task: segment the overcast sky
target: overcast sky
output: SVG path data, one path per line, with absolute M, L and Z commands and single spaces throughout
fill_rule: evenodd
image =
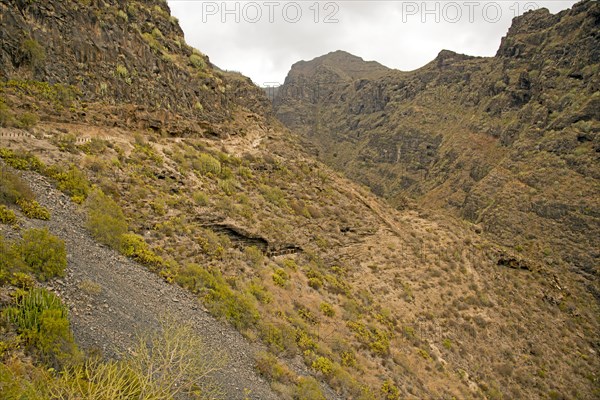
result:
M 375 60 L 391 68 L 411 71 L 431 61 L 443 48 L 470 55 L 485 56 L 494 55 L 514 16 L 522 14 L 526 9 L 546 7 L 553 13 L 571 7 L 577 1 L 527 1 L 507 0 L 485 1 L 468 0 L 460 1 L 364 1 L 360 0 L 330 1 L 303 0 L 291 1 L 241 1 L 167 0 L 173 15 L 178 18 L 187 42 L 209 56 L 212 62 L 223 69 L 239 71 L 261 86 L 283 82 L 292 64 L 300 60 L 309 60 L 335 50 L 344 50 L 367 60 Z

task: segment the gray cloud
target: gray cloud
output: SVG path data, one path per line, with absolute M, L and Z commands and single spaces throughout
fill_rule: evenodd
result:
M 495 53 L 515 14 L 521 14 L 525 9 L 546 7 L 553 13 L 574 5 L 575 0 L 559 1 L 477 1 L 473 0 L 455 1 L 275 1 L 233 1 L 167 0 L 173 14 L 179 19 L 188 43 L 207 54 L 215 64 L 224 69 L 240 71 L 259 85 L 269 82 L 282 83 L 292 63 L 301 60 L 308 60 L 334 50 L 344 50 L 368 60 L 375 60 L 389 67 L 404 70 L 416 69 L 430 61 L 443 49 L 479 56 L 491 56 Z

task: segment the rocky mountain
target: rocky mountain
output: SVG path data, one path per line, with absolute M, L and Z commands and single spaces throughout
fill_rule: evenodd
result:
M 444 50 L 430 63 L 414 72 L 379 69 L 368 63 L 352 67 L 355 75 L 341 71 L 347 62 L 334 53 L 294 65 L 274 101 L 275 111 L 280 120 L 297 133 L 320 159 L 371 189 L 397 207 L 402 207 L 412 199 L 426 207 L 445 210 L 480 226 L 505 245 L 532 256 L 551 266 L 564 264 L 590 281 L 590 289 L 599 300 L 598 286 L 600 235 L 599 192 L 600 126 L 600 36 L 600 7 L 596 1 L 583 1 L 553 16 L 546 8 L 529 12 L 514 21 L 494 58 L 471 57 Z
M 213 370 L 226 399 L 281 399 L 520 398 L 596 398 L 598 393 L 599 307 L 593 293 L 594 284 L 559 261 L 564 249 L 551 247 L 545 258 L 536 257 L 524 241 L 521 250 L 493 232 L 483 212 L 480 225 L 411 203 L 400 211 L 308 155 L 302 141 L 275 119 L 266 96 L 245 77 L 220 71 L 202 53 L 187 46 L 165 2 L 101 0 L 45 1 L 1 0 L 0 59 L 0 251 L 0 299 L 3 316 L 33 311 L 21 299 L 40 286 L 57 295 L 69 310 L 72 334 L 84 353 L 63 363 L 70 336 L 64 313 L 45 310 L 43 325 L 24 330 L 23 319 L 0 318 L 0 398 L 52 398 L 51 393 L 76 393 L 62 398 L 113 398 L 89 394 L 116 376 L 127 378 L 149 363 L 137 363 L 124 374 L 101 375 L 98 369 L 130 365 L 110 358 L 115 354 L 134 359 L 159 342 L 143 341 L 141 351 L 131 350 L 137 327 L 157 331 L 157 315 L 170 314 L 189 322 L 208 348 L 232 354 L 226 371 Z M 446 52 L 420 72 L 404 74 L 338 51 L 313 63 L 297 63 L 299 73 L 288 85 L 310 73 L 328 78 L 316 93 L 298 91 L 298 97 L 280 98 L 279 115 L 288 101 L 314 123 L 312 109 L 328 118 L 317 133 L 335 132 L 340 141 L 338 156 L 353 162 L 354 143 L 377 143 L 360 163 L 391 156 L 385 143 L 394 143 L 411 164 L 405 166 L 407 194 L 442 204 L 442 194 L 463 186 L 464 198 L 479 199 L 466 183 L 472 167 L 456 175 L 456 164 L 476 165 L 466 156 L 481 150 L 481 182 L 490 179 L 488 168 L 498 168 L 495 176 L 508 184 L 495 189 L 520 200 L 512 169 L 499 169 L 521 139 L 508 143 L 504 131 L 474 132 L 457 144 L 448 140 L 480 125 L 504 129 L 503 120 L 491 111 L 482 115 L 463 78 L 473 67 L 489 72 L 488 61 Z M 51 253 L 45 241 L 26 241 L 38 228 L 54 247 L 64 242 L 64 279 L 51 278 L 44 263 L 32 262 L 31 252 Z M 395 120 L 399 131 L 413 136 L 405 141 L 362 128 Z M 446 113 L 448 130 L 434 131 L 440 108 L 437 95 L 456 113 Z M 535 115 L 511 105 L 506 111 L 518 128 Z M 582 32 L 594 8 L 585 2 L 574 15 Z M 509 101 L 521 90 L 509 79 L 495 102 Z M 586 106 L 594 97 L 574 92 L 565 110 Z M 419 168 L 437 162 L 437 178 L 417 181 Z M 193 384 L 182 398 L 211 397 Z M 582 85 L 596 78 L 581 64 L 582 79 L 569 78 Z M 480 71 L 469 84 L 481 90 L 488 78 Z M 581 184 L 582 195 L 571 189 L 570 204 L 595 188 Z M 595 146 L 595 125 L 591 125 L 584 146 Z M 137 390 L 116 379 L 116 393 Z M 423 89 L 443 82 L 448 86 L 432 94 Z M 567 161 L 560 179 L 574 179 Z M 566 201 L 557 183 L 555 202 Z M 522 37 L 508 47 L 521 48 Z M 591 211 L 580 211 L 583 224 Z M 429 144 L 431 155 L 418 151 Z M 541 181 L 538 196 L 547 195 Z M 440 161 L 453 151 L 457 157 Z M 345 128 L 353 120 L 358 128 Z
M 90 0 L 84 1 L 48 2 L 11 1 L 5 0 L 0 3 L 2 18 L 2 48 L 0 52 L 0 80 L 25 79 L 63 85 L 65 89 L 55 101 L 69 103 L 66 109 L 48 113 L 51 119 L 89 121 L 112 119 L 113 125 L 141 129 L 151 129 L 175 135 L 204 133 L 219 134 L 218 124 L 231 119 L 231 107 L 238 104 L 263 113 L 268 110 L 268 103 L 248 78 L 221 72 L 211 64 L 208 57 L 186 44 L 176 18 L 172 17 L 165 2 L 160 0 L 123 2 Z M 76 98 L 76 104 L 69 104 Z

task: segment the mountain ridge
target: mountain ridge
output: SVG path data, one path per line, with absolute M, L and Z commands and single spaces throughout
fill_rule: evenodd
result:
M 522 209 L 523 199 L 517 203 L 512 199 L 499 200 L 498 187 L 514 179 L 513 194 L 519 194 L 516 164 L 528 165 L 526 174 L 534 174 L 543 158 L 550 154 L 569 159 L 565 171 L 572 170 L 574 181 L 565 185 L 581 185 L 587 177 L 597 179 L 598 171 L 594 153 L 599 148 L 596 124 L 598 120 L 598 35 L 598 6 L 596 2 L 584 1 L 553 16 L 545 9 L 528 12 L 514 20 L 495 57 L 471 57 L 442 50 L 433 61 L 414 71 L 406 72 L 393 70 L 380 78 L 333 82 L 325 88 L 310 84 L 322 79 L 317 70 L 311 77 L 292 70 L 273 102 L 277 116 L 289 127 L 305 139 L 306 146 L 318 151 L 322 160 L 372 188 L 374 192 L 401 206 L 410 197 L 442 208 L 485 227 L 499 236 L 504 244 L 521 248 L 528 239 L 516 239 L 519 235 L 515 222 L 505 211 L 519 209 L 522 220 L 533 221 L 530 226 L 545 225 L 557 237 L 562 237 L 562 230 L 547 225 L 571 212 L 571 222 L 565 221 L 571 234 L 569 245 L 560 245 L 564 238 L 550 246 L 565 249 L 583 242 L 596 250 L 599 243 L 584 231 L 596 232 L 597 217 L 587 211 L 596 207 L 593 185 L 586 187 L 575 202 L 565 191 L 554 205 L 563 209 L 559 214 L 548 211 L 547 197 L 556 196 L 542 193 L 556 190 L 530 180 L 531 191 L 540 192 L 531 212 Z M 578 256 L 562 254 L 563 258 L 585 274 L 597 275 L 597 257 L 581 247 Z M 565 145 L 559 145 L 559 131 L 566 130 Z M 542 137 L 544 130 L 551 132 L 556 138 Z M 586 145 L 577 150 L 578 154 L 570 154 L 581 142 Z M 559 151 L 551 146 L 568 146 Z

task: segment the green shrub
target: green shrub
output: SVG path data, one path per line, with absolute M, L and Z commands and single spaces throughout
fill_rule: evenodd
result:
M 194 169 L 203 175 L 212 174 L 210 175 L 218 176 L 221 172 L 221 165 L 220 161 L 213 157 L 209 154 L 205 153 L 200 153 L 196 159 L 192 161 L 192 165 Z
M 35 200 L 31 200 L 19 199 L 17 203 L 21 209 L 24 215 L 30 218 L 42 220 L 50 220 L 50 213 L 48 209 L 42 206 Z
M 323 275 L 319 272 L 313 269 L 310 269 L 306 271 L 306 275 L 308 279 L 308 285 L 312 288 L 316 290 L 320 289 L 323 285 Z
M 9 282 L 12 285 L 23 290 L 28 290 L 32 289 L 36 286 L 37 282 L 34 277 L 27 273 L 21 272 L 13 272 Z
M 445 338 L 442 343 L 445 348 L 449 350 L 452 348 L 452 343 L 450 339 L 446 338 Z
M 118 64 L 116 67 L 115 71 L 116 75 L 122 78 L 124 78 L 128 77 L 129 73 L 128 69 L 123 65 L 122 64 Z
M 221 190 L 228 196 L 229 196 L 233 195 L 236 191 L 237 187 L 237 182 L 233 179 L 225 179 L 223 180 L 219 180 L 218 185 Z
M 17 223 L 17 218 L 14 212 L 10 209 L 3 205 L 0 205 L 0 223 L 5 224 L 13 225 Z
M 57 181 L 58 189 L 71 196 L 71 199 L 75 202 L 81 204 L 86 199 L 90 189 L 90 185 L 84 173 L 74 165 L 71 164 L 67 166 L 61 165 L 55 165 L 49 168 L 47 172 L 49 176 Z
M 117 203 L 111 198 L 103 193 L 101 189 L 97 188 L 92 190 L 86 201 L 87 217 L 87 227 L 93 236 L 99 241 L 115 249 L 120 249 L 122 237 L 127 231 L 128 227 L 123 212 Z
M 30 200 L 34 199 L 34 194 L 26 183 L 17 175 L 12 173 L 3 167 L 0 171 L 0 204 L 10 205 L 11 204 L 16 204 L 19 199 Z
M 361 322 L 348 321 L 347 324 L 348 328 L 353 332 L 357 340 L 368 347 L 374 355 L 381 356 L 386 356 L 389 352 L 389 335 L 384 331 L 376 327 L 368 326 Z
M 389 378 L 388 380 L 384 381 L 380 389 L 380 392 L 384 400 L 399 400 L 400 398 L 400 391 Z
M 332 293 L 337 294 L 343 294 L 347 296 L 351 294 L 351 286 L 340 277 L 336 276 L 332 274 L 328 274 L 324 277 L 327 284 L 327 290 Z
M 300 377 L 294 391 L 294 398 L 301 400 L 325 400 L 326 398 L 323 394 L 317 381 L 312 377 Z
M 287 208 L 287 203 L 284 192 L 280 189 L 276 187 L 270 187 L 265 185 L 261 185 L 259 189 L 265 199 L 281 208 Z
M 332 361 L 329 359 L 325 357 L 319 356 L 313 362 L 311 366 L 312 368 L 313 369 L 325 375 L 328 375 L 332 373 L 334 365 Z
M 256 268 L 260 267 L 262 264 L 264 259 L 264 255 L 263 253 L 258 247 L 254 246 L 249 246 L 245 248 L 244 253 L 247 260 L 250 264 L 252 266 Z
M 15 123 L 15 119 L 12 111 L 10 107 L 5 104 L 1 99 L 0 101 L 0 127 L 10 127 L 14 125 Z
M 279 360 L 273 355 L 266 352 L 257 353 L 256 360 L 256 367 L 261 375 L 271 381 L 279 382 L 285 384 L 290 384 L 296 382 L 296 376 L 287 366 L 279 362 Z
M 44 81 L 11 79 L 4 84 L 13 91 L 22 93 L 37 99 L 42 99 L 51 102 L 56 110 L 60 110 L 65 107 L 72 105 L 73 101 L 79 93 L 76 87 L 72 86 L 67 86 L 60 84 L 51 84 Z
M 146 32 L 142 34 L 142 37 L 148 44 L 155 52 L 159 53 L 166 49 L 164 47 L 151 33 Z
M 205 206 L 208 204 L 209 200 L 208 195 L 202 191 L 198 190 L 199 191 L 195 191 L 192 195 L 192 197 L 197 206 Z
M 345 351 L 342 351 L 340 354 L 341 360 L 341 364 L 344 366 L 352 367 L 356 365 L 356 358 L 353 351 L 349 350 Z
M 316 290 L 320 289 L 322 287 L 323 283 L 323 281 L 317 278 L 313 277 L 312 277 L 308 279 L 308 285 L 312 288 Z
M 292 356 L 296 354 L 298 349 L 296 342 L 296 334 L 294 328 L 284 323 L 273 323 L 269 321 L 264 321 L 260 326 L 259 336 L 263 343 L 266 344 L 273 353 Z
M 4 237 L 0 234 L 0 284 L 12 281 L 15 273 L 25 273 L 28 269 L 24 263 L 16 247 L 5 241 Z
M 39 67 L 45 60 L 46 56 L 44 48 L 34 39 L 30 38 L 23 41 L 21 45 L 21 50 L 23 54 L 24 58 L 29 65 L 33 67 Z
M 260 303 L 266 304 L 270 304 L 273 300 L 273 296 L 261 283 L 256 281 L 252 281 L 248 286 L 248 292 L 254 296 Z
M 24 232 L 21 242 L 17 244 L 18 251 L 25 263 L 39 279 L 46 280 L 56 276 L 63 276 L 67 263 L 65 243 L 57 237 L 49 233 L 46 227 L 42 229 L 29 229 Z
M 10 166 L 16 169 L 23 170 L 32 170 L 38 172 L 43 172 L 45 169 L 45 165 L 34 155 L 28 152 L 16 151 L 6 148 L 0 148 L 0 157 Z M 2 175 L 6 172 L 2 171 Z
M 319 308 L 324 315 L 330 317 L 336 316 L 335 315 L 335 311 L 331 304 L 327 303 L 328 302 L 324 302 L 320 304 Z
M 121 10 L 120 9 L 117 13 L 117 16 L 123 20 L 123 21 L 127 22 L 128 20 L 128 15 L 125 11 Z
M 36 400 L 45 400 L 49 398 L 48 387 L 50 381 L 46 368 L 34 365 L 29 359 L 18 357 L 8 357 L 0 363 L 0 386 L 3 398 L 13 400 L 19 399 Z
M 127 233 L 122 235 L 121 236 L 121 251 L 125 256 L 130 257 L 144 265 L 153 268 L 164 266 L 164 260 L 153 251 L 150 248 L 143 238 L 139 235 L 131 233 Z
M 206 64 L 204 60 L 200 55 L 196 54 L 193 54 L 189 56 L 190 64 L 191 62 L 192 66 L 200 70 L 205 70 L 206 68 Z
M 316 325 L 319 322 L 317 317 L 306 307 L 302 305 L 298 305 L 298 307 L 297 312 L 300 317 L 307 322 L 312 325 Z
M 282 263 L 285 268 L 293 271 L 297 271 L 298 267 L 294 259 L 290 258 L 285 258 Z
M 272 276 L 273 282 L 277 285 L 282 287 L 286 287 L 289 281 L 289 276 L 284 269 L 280 268 L 277 268 L 273 274 Z
M 79 153 L 79 150 L 76 144 L 77 142 L 77 136 L 73 133 L 62 135 L 52 141 L 57 146 L 60 151 L 75 154 Z
M 8 321 L 16 326 L 19 333 L 30 347 L 32 351 L 39 353 L 43 360 L 51 365 L 58 366 L 63 365 L 77 357 L 78 353 L 72 334 L 69 328 L 68 311 L 57 296 L 43 288 L 35 288 L 17 295 L 15 306 L 7 308 L 3 314 Z
M 308 332 L 301 328 L 296 328 L 295 337 L 296 343 L 300 349 L 305 350 L 312 350 L 316 349 L 317 345 L 316 341 L 314 339 Z
M 206 303 L 209 310 L 215 315 L 224 317 L 239 329 L 249 327 L 255 324 L 259 318 L 259 314 L 255 304 L 252 298 L 245 294 L 233 291 L 222 276 L 219 270 L 214 268 L 206 269 L 196 264 L 189 264 L 181 269 L 175 279 L 176 282 L 201 296 Z
M 25 129 L 29 129 L 35 126 L 36 126 L 39 121 L 39 117 L 34 113 L 29 112 L 25 112 L 19 116 L 17 120 L 19 128 Z
M 231 245 L 230 240 L 225 236 L 216 234 L 215 232 L 209 229 L 201 229 L 201 235 L 196 239 L 206 254 L 214 258 L 220 258 L 225 254 L 225 249 Z

